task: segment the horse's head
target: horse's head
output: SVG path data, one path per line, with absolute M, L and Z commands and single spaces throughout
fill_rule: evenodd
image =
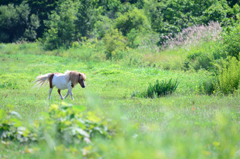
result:
M 85 84 L 86 76 L 84 73 L 79 73 L 78 83 L 80 84 L 82 88 L 85 88 Z

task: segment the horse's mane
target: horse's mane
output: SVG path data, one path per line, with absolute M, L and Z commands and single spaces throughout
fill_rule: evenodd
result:
M 65 74 L 67 74 L 67 81 L 71 81 L 72 85 L 74 86 L 78 83 L 79 77 L 79 75 L 80 73 L 84 81 L 86 78 L 85 74 L 77 72 L 78 71 L 66 71 Z
M 84 73 L 80 73 L 84 81 L 86 80 L 86 75 Z

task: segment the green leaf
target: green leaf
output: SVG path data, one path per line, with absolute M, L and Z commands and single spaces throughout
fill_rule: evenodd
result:
M 53 110 L 56 111 L 59 109 L 59 106 L 55 104 L 52 104 L 50 107 L 49 112 Z
M 23 132 L 23 136 L 26 137 L 29 135 L 30 131 L 27 129 L 26 128 Z
M 86 125 L 85 125 L 83 120 L 78 119 L 77 125 L 81 128 L 84 129 L 86 128 Z
M 65 110 L 68 109 L 68 108 L 73 106 L 74 105 L 64 102 L 61 103 L 61 108 Z
M 93 122 L 99 122 L 101 119 L 95 115 L 96 114 L 92 112 L 88 112 L 88 114 L 87 119 Z
M 23 123 L 16 118 L 12 118 L 14 119 L 10 119 L 14 122 L 14 126 L 17 127 L 21 126 L 22 124 Z

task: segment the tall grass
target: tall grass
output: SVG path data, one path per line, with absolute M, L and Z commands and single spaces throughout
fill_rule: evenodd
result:
M 213 55 L 209 55 L 214 52 L 216 45 L 221 38 L 222 28 L 218 22 L 211 22 L 207 25 L 198 25 L 190 27 L 185 29 L 174 37 L 170 36 L 161 37 L 164 39 L 160 39 L 153 35 L 152 37 L 147 37 L 141 38 L 142 42 L 139 46 L 137 51 L 130 51 L 129 54 L 132 58 L 139 58 L 136 54 L 141 55 L 139 60 L 144 61 L 140 65 L 159 67 L 165 69 L 176 70 L 180 70 L 185 69 L 185 63 L 190 62 L 186 60 L 188 56 L 194 54 L 198 52 L 203 52 L 203 58 L 206 54 L 208 58 Z M 198 69 L 203 67 L 205 67 L 201 64 L 206 62 L 206 60 L 202 60 L 202 58 L 199 58 L 199 61 L 194 59 L 192 68 Z M 164 42 L 156 49 L 156 39 Z M 127 60 L 126 58 L 122 60 Z M 136 40 L 140 41 L 140 39 Z
M 209 24 L 207 25 L 197 25 L 184 29 L 178 34 L 174 37 L 170 36 L 172 35 L 162 37 L 164 42 L 162 44 L 162 48 L 164 49 L 169 48 L 167 49 L 172 49 L 181 46 L 187 49 L 188 48 L 192 46 L 197 46 L 203 42 L 214 41 L 218 40 L 221 38 L 221 34 L 222 29 L 219 23 L 217 22 L 209 22 Z

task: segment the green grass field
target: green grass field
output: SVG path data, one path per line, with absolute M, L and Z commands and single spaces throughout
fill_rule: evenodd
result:
M 145 67 L 129 66 L 117 61 L 95 60 L 95 61 L 88 58 L 76 58 L 70 54 L 82 54 L 77 51 L 69 53 L 60 52 L 61 56 L 58 56 L 58 52 L 45 52 L 38 48 L 36 44 L 21 45 L 9 44 L 1 48 L 0 55 L 0 109 L 8 110 L 9 105 L 13 105 L 13 110 L 19 113 L 22 117 L 23 125 L 28 125 L 41 116 L 41 112 L 47 112 L 51 104 L 62 104 L 56 88 L 53 89 L 51 100 L 47 100 L 49 87 L 47 86 L 38 90 L 34 87 L 32 82 L 39 75 L 54 72 L 58 72 L 63 73 L 67 70 L 74 70 L 85 73 L 87 77 L 85 90 L 78 85 L 73 90 L 74 101 L 71 100 L 70 95 L 64 102 L 76 105 L 81 105 L 86 106 L 88 110 L 99 112 L 115 120 L 119 121 L 119 129 L 123 129 L 124 133 L 113 138 L 106 140 L 99 138 L 95 139 L 94 143 L 83 148 L 77 144 L 70 147 L 59 145 L 52 149 L 46 144 L 19 144 L 11 141 L 8 144 L 0 143 L 0 158 L 78 158 L 82 156 L 89 158 L 134 158 L 178 158 L 212 158 L 239 158 L 239 143 L 240 139 L 239 132 L 239 105 L 240 101 L 238 93 L 226 96 L 217 94 L 209 96 L 200 94 L 199 87 L 200 83 L 209 76 L 205 71 L 193 72 L 185 72 L 178 70 L 166 70 L 156 67 Z M 157 98 L 132 98 L 133 92 L 142 91 L 146 90 L 149 84 L 157 80 L 171 79 L 176 79 L 180 82 L 176 92 L 168 96 Z M 89 149 L 91 149 L 91 154 L 84 154 Z M 61 92 L 64 96 L 67 92 L 66 90 Z M 85 53 L 92 50 L 81 50 Z

